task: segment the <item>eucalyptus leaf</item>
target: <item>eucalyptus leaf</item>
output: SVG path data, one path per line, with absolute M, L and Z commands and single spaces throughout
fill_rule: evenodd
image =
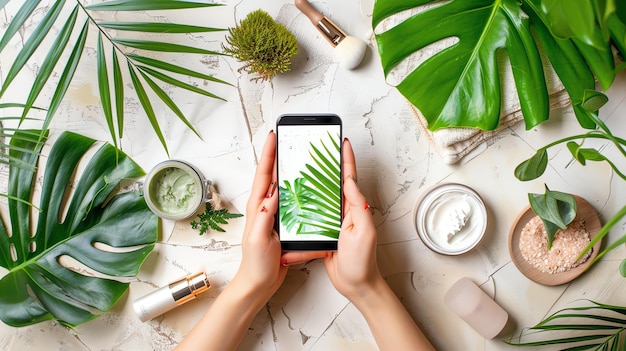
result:
M 546 230 L 548 246 L 548 250 L 551 248 L 554 237 L 558 229 L 566 229 L 568 224 L 572 222 L 576 216 L 577 206 L 575 198 L 572 195 L 556 191 L 551 191 L 546 185 L 544 194 L 528 194 L 530 206 L 535 214 L 540 217 Z
M 124 154 L 108 144 L 100 146 L 80 173 L 75 175 L 79 163 L 95 144 L 94 140 L 74 133 L 63 132 L 53 145 L 46 162 L 39 202 L 40 210 L 36 221 L 31 220 L 30 206 L 20 201 L 9 199 L 9 208 L 11 236 L 8 235 L 5 217 L 0 224 L 0 264 L 9 271 L 0 281 L 0 317 L 4 323 L 13 326 L 24 326 L 48 320 L 56 320 L 64 325 L 72 327 L 92 319 L 111 308 L 128 288 L 128 284 L 114 278 L 134 276 L 156 243 L 158 228 L 158 218 L 150 211 L 141 195 L 136 191 L 114 196 L 113 192 L 121 179 L 140 177 L 144 171 Z M 20 200 L 29 201 L 33 198 L 32 186 L 36 177 L 42 174 L 10 166 L 9 193 Z M 61 260 L 65 256 L 71 257 L 89 269 L 104 274 L 103 278 L 82 273 L 76 268 L 66 267 Z M 32 165 L 37 163 L 38 153 L 21 153 L 13 149 L 13 155 Z M 25 142 L 15 139 L 14 146 L 28 149 L 42 146 L 36 140 Z M 66 198 L 67 186 L 74 177 L 78 178 L 73 190 Z M 96 244 L 100 244 L 119 250 L 108 250 Z

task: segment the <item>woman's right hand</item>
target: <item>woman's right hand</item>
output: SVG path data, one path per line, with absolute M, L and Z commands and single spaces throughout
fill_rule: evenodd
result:
M 376 254 L 377 233 L 369 206 L 365 198 L 360 192 L 357 186 L 357 180 L 355 157 L 350 143 L 346 138 L 343 142 L 343 162 L 344 180 L 343 184 L 344 202 L 344 217 L 338 243 L 337 251 L 328 253 L 324 259 L 325 267 L 334 286 L 340 293 L 354 302 L 362 294 L 373 288 L 383 280 L 377 265 Z

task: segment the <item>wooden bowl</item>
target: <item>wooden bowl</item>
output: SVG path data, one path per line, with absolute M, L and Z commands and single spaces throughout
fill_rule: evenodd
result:
M 553 286 L 564 284 L 576 278 L 586 270 L 590 263 L 597 255 L 600 249 L 601 241 L 597 242 L 594 246 L 590 257 L 582 264 L 570 270 L 564 272 L 551 274 L 542 271 L 536 268 L 526 261 L 522 255 L 519 247 L 519 243 L 521 232 L 524 227 L 532 218 L 536 216 L 529 205 L 521 213 L 515 221 L 509 233 L 509 252 L 513 262 L 521 273 L 531 280 L 544 285 Z M 577 203 L 577 215 L 576 219 L 584 219 L 585 226 L 590 235 L 591 239 L 596 236 L 602 226 L 597 213 L 587 201 L 578 196 L 574 195 Z

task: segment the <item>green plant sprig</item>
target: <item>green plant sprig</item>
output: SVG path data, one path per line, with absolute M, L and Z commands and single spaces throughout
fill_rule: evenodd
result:
M 227 209 L 224 208 L 217 210 L 214 209 L 210 202 L 206 203 L 205 211 L 197 216 L 198 221 L 190 221 L 191 228 L 199 231 L 199 235 L 203 235 L 211 229 L 220 232 L 226 232 L 219 224 L 228 224 L 228 219 L 238 218 L 243 216 L 243 214 L 229 213 Z
M 256 73 L 260 76 L 251 80 L 262 81 L 270 80 L 279 73 L 285 73 L 291 69 L 291 60 L 298 50 L 298 44 L 294 35 L 286 28 L 277 22 L 263 10 L 257 10 L 250 13 L 233 28 L 229 28 L 229 36 L 225 39 L 229 46 L 223 46 L 225 52 L 245 64 L 238 70 L 250 73 Z
M 518 165 L 514 171 L 516 178 L 522 181 L 532 180 L 541 176 L 546 171 L 548 160 L 548 149 L 560 144 L 566 143 L 568 150 L 577 161 L 584 166 L 588 161 L 607 162 L 615 173 L 622 179 L 626 181 L 626 174 L 620 170 L 614 162 L 602 154 L 600 150 L 582 147 L 586 139 L 602 139 L 612 142 L 626 159 L 626 140 L 613 134 L 608 126 L 597 116 L 592 115 L 592 119 L 598 129 L 589 132 L 584 134 L 571 136 L 554 141 L 537 150 L 535 154 Z M 560 223 L 566 222 L 571 212 L 547 211 L 534 203 L 531 198 L 542 195 L 529 194 L 530 203 L 533 210 L 542 220 L 547 231 L 555 229 L 551 223 L 546 226 L 546 222 L 556 223 L 551 220 L 560 216 Z M 606 236 L 609 232 L 621 219 L 626 217 L 626 205 L 612 217 L 601 229 L 589 244 L 579 254 L 578 260 L 599 241 Z M 626 243 L 626 233 L 620 239 L 609 245 L 595 257 L 587 267 L 587 269 L 610 251 Z M 626 277 L 626 259 L 624 259 L 619 269 L 622 276 Z M 550 242 L 550 233 L 548 233 L 548 241 Z M 594 105 L 593 109 L 601 106 Z M 573 142 L 581 139 L 580 143 Z
M 510 345 L 528 347 L 535 346 L 556 345 L 567 344 L 569 350 L 623 350 L 626 345 L 626 319 L 622 316 L 626 315 L 626 307 L 616 306 L 603 304 L 588 300 L 594 305 L 588 306 L 562 309 L 549 316 L 530 329 L 541 333 L 561 331 L 587 331 L 588 333 L 584 335 L 542 340 L 531 342 L 520 342 L 522 336 L 504 341 Z M 571 323 L 555 324 L 552 322 L 558 322 L 563 319 L 567 321 L 576 320 L 576 323 Z M 609 316 L 599 314 L 599 312 L 607 312 L 617 316 Z M 587 321 L 599 321 L 603 324 L 585 322 Z M 592 340 L 594 344 L 581 344 Z M 596 311 L 596 313 L 585 313 L 582 311 Z M 581 313 L 570 313 L 572 311 Z

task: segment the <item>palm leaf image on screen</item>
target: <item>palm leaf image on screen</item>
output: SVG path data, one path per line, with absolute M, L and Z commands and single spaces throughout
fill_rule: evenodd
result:
M 320 139 L 319 144 L 310 143 L 309 153 L 314 161 L 305 165 L 306 169 L 300 171 L 301 177 L 295 179 L 292 183 L 286 180 L 280 187 L 280 222 L 290 231 L 295 228 L 296 234 L 316 234 L 338 239 L 341 223 L 341 172 L 339 156 L 340 152 L 339 138 L 328 133 L 326 140 Z

